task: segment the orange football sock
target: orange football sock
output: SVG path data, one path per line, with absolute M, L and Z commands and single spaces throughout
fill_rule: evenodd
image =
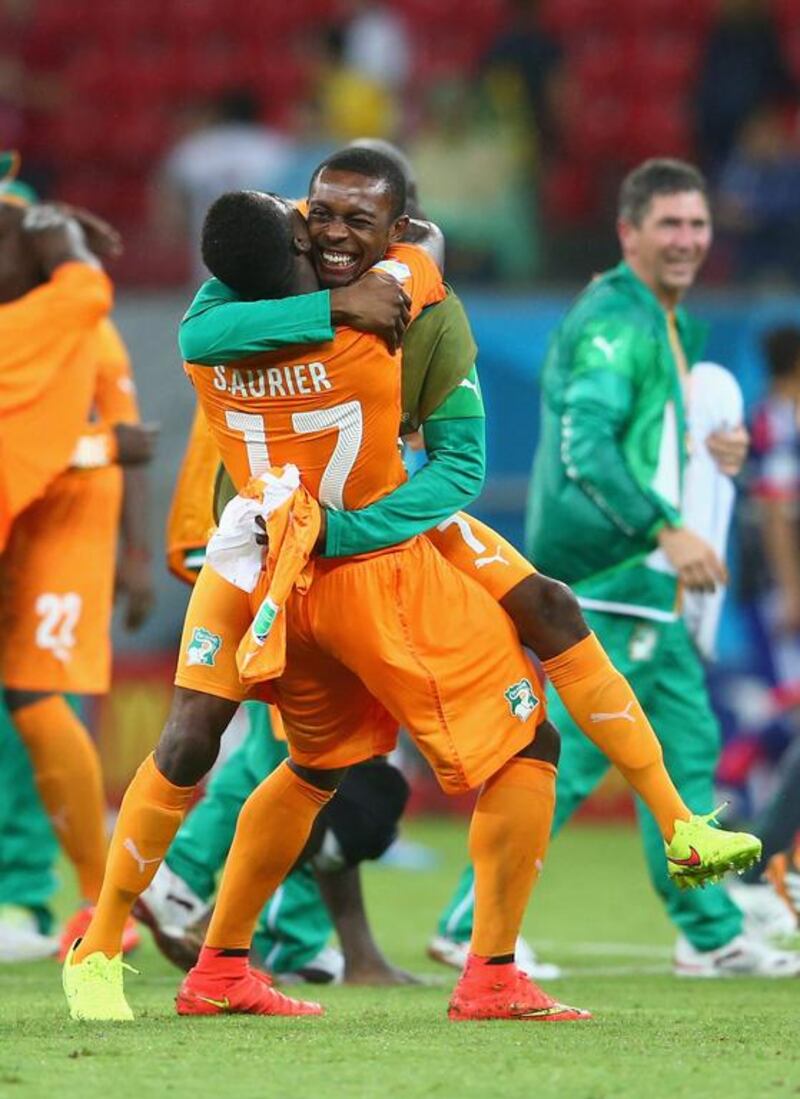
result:
M 475 906 L 471 953 L 483 958 L 513 955 L 524 913 L 533 885 L 541 870 L 548 847 L 555 800 L 556 767 L 543 761 L 515 756 L 484 783 L 474 810 L 469 831 L 469 851 L 475 873 Z
M 171 843 L 189 807 L 195 787 L 177 787 L 161 774 L 151 753 L 140 766 L 124 796 L 110 846 L 102 888 L 90 925 L 74 955 L 74 961 L 78 962 L 90 954 L 99 951 L 111 958 L 120 952 L 123 929 L 136 899 L 150 884 Z
M 594 633 L 542 665 L 570 715 L 586 736 L 600 748 L 650 809 L 666 842 L 672 841 L 675 820 L 688 820 L 691 814 L 675 787 L 664 765 L 661 745 L 628 682 L 611 662 Z
M 14 724 L 29 753 L 39 794 L 62 846 L 75 869 L 81 896 L 93 904 L 98 898 L 103 877 L 107 840 L 105 817 L 105 799 L 99 755 L 88 731 L 62 695 L 52 695 L 16 710 L 12 716 Z
M 245 949 L 249 947 L 258 916 L 267 900 L 292 868 L 306 843 L 316 816 L 333 795 L 332 791 L 322 790 L 303 780 L 284 762 L 251 793 L 241 810 L 206 938 L 206 946 L 218 949 Z

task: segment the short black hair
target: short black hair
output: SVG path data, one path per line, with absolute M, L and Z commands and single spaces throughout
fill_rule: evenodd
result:
M 326 158 L 314 171 L 309 184 L 309 194 L 319 176 L 325 170 L 356 173 L 370 179 L 383 181 L 390 196 L 392 206 L 391 213 L 392 220 L 398 218 L 405 214 L 407 198 L 406 178 L 396 161 L 384 153 L 369 148 L 357 147 L 343 149 Z
M 349 144 L 348 149 L 362 148 L 381 153 L 395 162 L 402 173 L 406 184 L 406 202 L 405 213 L 414 218 L 424 218 L 419 199 L 415 170 L 409 158 L 403 150 L 385 139 L 364 137 L 356 139 Z
M 769 330 L 764 336 L 762 342 L 762 348 L 770 374 L 773 378 L 789 376 L 796 371 L 800 362 L 800 326 L 786 325 Z
M 628 174 L 622 182 L 619 193 L 618 216 L 635 226 L 640 225 L 655 195 L 666 195 L 698 190 L 708 201 L 708 184 L 700 170 L 687 162 L 672 158 L 653 158 L 645 161 Z
M 246 299 L 281 298 L 290 293 L 293 268 L 292 227 L 286 203 L 278 196 L 256 191 L 226 192 L 215 200 L 207 212 L 202 229 L 202 258 L 211 273 Z

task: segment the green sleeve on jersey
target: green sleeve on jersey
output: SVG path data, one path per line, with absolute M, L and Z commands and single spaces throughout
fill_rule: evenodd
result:
M 325 342 L 334 338 L 330 315 L 330 291 L 324 291 L 276 300 L 242 301 L 236 293 L 218 279 L 212 278 L 203 284 L 182 320 L 179 332 L 179 346 L 182 357 L 187 361 L 204 365 L 217 365 L 253 354 L 279 349 L 288 345 Z
M 426 450 L 430 461 L 405 483 L 381 499 L 363 509 L 350 511 L 327 511 L 327 529 L 324 556 L 329 557 L 356 555 L 391 546 L 424 532 L 473 502 L 482 489 L 485 473 L 485 420 L 474 414 L 465 418 L 427 420 L 424 426 Z
M 477 347 L 463 305 L 449 287 L 447 297 L 441 302 L 426 308 L 408 329 L 403 344 L 402 401 L 401 435 L 413 432 L 439 410 L 443 401 L 459 387 L 466 378 L 471 378 L 477 354 Z M 484 414 L 480 411 L 452 411 L 447 415 L 458 417 Z
M 441 404 L 425 419 L 425 426 L 426 438 L 431 422 L 442 419 L 485 418 L 485 413 L 477 370 L 474 365 L 469 372 L 443 400 Z

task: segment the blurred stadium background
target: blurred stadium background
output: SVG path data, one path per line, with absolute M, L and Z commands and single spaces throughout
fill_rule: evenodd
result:
M 180 369 L 175 330 L 199 277 L 194 243 L 205 206 L 220 191 L 242 185 L 300 195 L 313 167 L 327 152 L 358 136 L 375 135 L 400 143 L 416 166 L 423 209 L 448 235 L 448 277 L 463 295 L 475 327 L 489 418 L 489 479 L 477 512 L 515 540 L 520 539 L 527 478 L 538 432 L 537 378 L 549 335 L 581 282 L 617 260 L 613 201 L 624 171 L 649 155 L 677 155 L 699 162 L 711 179 L 718 223 L 717 242 L 690 305 L 710 326 L 709 357 L 735 372 L 751 410 L 766 388 L 761 336 L 776 325 L 798 324 L 800 309 L 800 0 L 544 0 L 540 3 L 505 0 L 291 0 L 3 0 L 0 4 L 0 147 L 21 150 L 24 177 L 46 196 L 86 206 L 110 219 L 124 233 L 126 250 L 111 272 L 118 286 L 117 319 L 131 350 L 145 415 L 163 425 L 155 481 L 154 546 L 161 547 L 165 514 L 194 401 Z M 753 616 L 739 550 L 758 537 L 745 480 L 741 493 L 732 583 L 713 680 L 728 743 L 721 776 L 747 812 L 768 796 L 775 761 L 794 730 L 791 688 L 776 707 Z M 117 634 L 115 688 L 94 714 L 113 794 L 118 794 L 160 728 L 186 593 L 159 565 L 158 612 L 140 635 Z

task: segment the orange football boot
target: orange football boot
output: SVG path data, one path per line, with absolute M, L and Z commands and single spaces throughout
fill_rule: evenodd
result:
M 279 1016 L 321 1016 L 324 1008 L 318 1003 L 293 999 L 276 990 L 269 975 L 253 969 L 244 958 L 244 964 L 235 971 L 230 965 L 213 966 L 206 963 L 203 967 L 195 966 L 184 979 L 176 996 L 176 1010 L 179 1015 L 249 1014 Z
M 555 1022 L 579 1021 L 591 1019 L 591 1012 L 559 1003 L 549 996 L 524 974 L 513 962 L 499 965 L 488 964 L 487 960 L 470 954 L 461 977 L 452 994 L 448 1009 L 448 1016 L 451 1021 L 484 1020 L 492 1019 Z

